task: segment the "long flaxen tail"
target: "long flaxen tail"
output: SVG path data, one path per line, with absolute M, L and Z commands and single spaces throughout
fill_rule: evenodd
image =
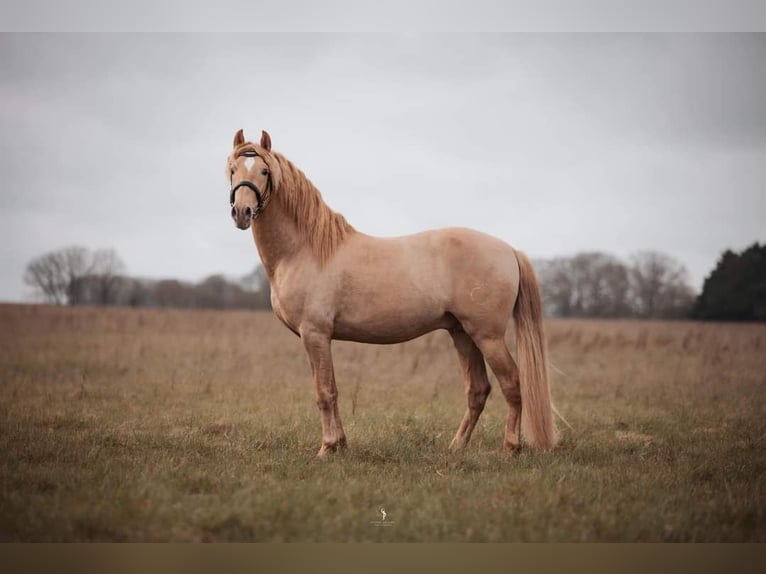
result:
M 542 298 L 538 281 L 531 263 L 524 253 L 515 251 L 519 267 L 519 290 L 513 313 L 516 332 L 517 358 L 520 374 L 520 386 L 522 402 L 522 433 L 529 446 L 549 451 L 556 445 L 558 438 L 553 412 L 550 390 L 547 353 L 547 346 L 543 322 Z

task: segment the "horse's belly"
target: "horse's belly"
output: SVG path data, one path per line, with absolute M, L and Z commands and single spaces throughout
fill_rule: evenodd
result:
M 428 308 L 408 309 L 404 307 L 371 310 L 371 306 L 364 309 L 358 309 L 353 312 L 339 313 L 334 323 L 333 338 L 337 339 L 380 344 L 388 344 L 397 343 L 413 339 L 436 329 L 453 327 L 456 322 L 453 316 L 438 308 Z

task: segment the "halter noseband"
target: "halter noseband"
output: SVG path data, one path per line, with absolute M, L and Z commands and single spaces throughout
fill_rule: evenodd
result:
M 255 184 L 247 180 L 242 180 L 230 190 L 230 206 L 234 207 L 234 200 L 236 191 L 241 187 L 246 187 L 250 189 L 255 193 L 257 201 L 257 207 L 253 212 L 252 219 L 255 219 L 262 211 L 264 207 L 264 196 Z M 241 155 L 247 157 L 255 157 L 259 155 L 255 151 L 249 150 Z M 267 181 L 267 188 L 270 182 L 270 178 Z

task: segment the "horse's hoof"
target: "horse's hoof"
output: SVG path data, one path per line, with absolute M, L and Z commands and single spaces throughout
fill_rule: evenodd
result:
M 324 458 L 331 454 L 341 451 L 345 450 L 347 446 L 346 438 L 344 437 L 333 443 L 324 443 L 317 454 L 317 458 Z
M 448 448 L 450 452 L 461 452 L 465 450 L 467 443 L 463 441 L 460 441 L 456 438 L 451 441 L 451 442 Z

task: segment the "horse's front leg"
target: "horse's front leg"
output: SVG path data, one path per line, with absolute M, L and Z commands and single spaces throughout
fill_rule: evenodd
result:
M 346 446 L 346 438 L 341 421 L 337 402 L 338 394 L 335 379 L 331 351 L 331 340 L 329 336 L 311 329 L 301 329 L 301 338 L 311 367 L 313 380 L 315 385 L 317 403 L 322 419 L 322 445 L 318 453 L 320 457 Z

